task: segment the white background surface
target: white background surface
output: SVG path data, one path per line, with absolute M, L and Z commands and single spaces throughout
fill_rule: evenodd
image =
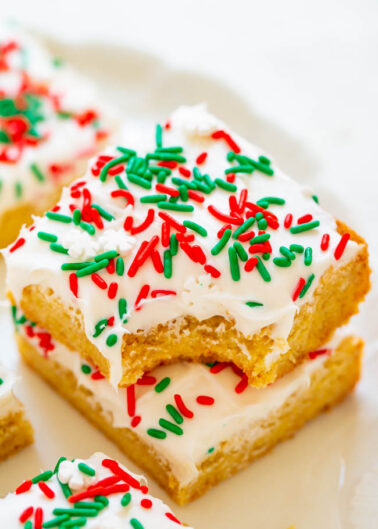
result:
M 319 0 L 311 3 L 298 0 L 253 2 L 238 0 L 231 2 L 172 0 L 145 2 L 68 0 L 64 2 L 35 0 L 0 5 L 2 15 L 16 18 L 31 27 L 66 42 L 56 49 L 88 74 L 103 80 L 104 94 L 111 94 L 128 116 L 163 117 L 178 104 L 207 100 L 211 109 L 272 154 L 281 167 L 302 182 L 312 184 L 322 203 L 351 224 L 369 240 L 373 269 L 378 265 L 378 183 L 377 141 L 378 136 L 378 2 L 370 0 Z M 244 529 L 285 529 L 294 522 L 298 529 L 337 529 L 353 527 L 350 522 L 352 500 L 359 482 L 370 471 L 373 484 L 369 506 L 364 508 L 357 527 L 361 529 L 378 527 L 378 459 L 377 455 L 378 437 L 378 362 L 375 354 L 377 335 L 375 309 L 378 293 L 375 285 L 355 323 L 368 344 L 364 377 L 356 395 L 338 409 L 307 426 L 295 439 L 186 508 L 175 509 L 184 521 L 199 529 L 228 529 L 232 525 Z M 14 488 L 23 478 L 37 473 L 40 467 L 51 467 L 59 454 L 77 458 L 98 449 L 125 460 L 113 445 L 84 421 L 24 367 L 20 366 L 24 381 L 18 386 L 18 393 L 26 403 L 36 430 L 37 444 L 0 466 L 0 494 Z M 7 319 L 1 316 L 1 356 L 11 364 L 14 352 Z M 153 485 L 152 491 L 166 497 Z

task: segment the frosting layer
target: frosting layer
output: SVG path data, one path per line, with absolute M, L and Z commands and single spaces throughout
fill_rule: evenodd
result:
M 0 417 L 5 417 L 10 413 L 19 411 L 21 408 L 21 404 L 16 398 L 13 393 L 13 388 L 16 381 L 16 377 L 14 373 L 5 368 L 4 366 L 0 365 Z
M 121 148 L 113 149 L 93 160 L 86 176 L 65 190 L 57 207 L 35 222 L 32 232 L 23 230 L 17 243 L 4 253 L 8 267 L 8 286 L 19 303 L 25 285 L 36 284 L 52 289 L 67 307 L 79 308 L 83 315 L 86 335 L 110 362 L 112 383 L 117 386 L 122 372 L 121 361 L 122 338 L 126 333 L 148 332 L 159 324 L 179 322 L 189 315 L 200 321 L 216 316 L 231 320 L 239 333 L 250 336 L 269 325 L 276 341 L 270 362 L 285 351 L 294 316 L 302 304 L 309 301 L 324 272 L 345 264 L 355 256 L 360 247 L 347 235 L 339 236 L 334 218 L 320 207 L 315 196 L 282 173 L 260 150 L 232 132 L 202 106 L 179 108 L 164 125 L 148 130 L 127 129 Z

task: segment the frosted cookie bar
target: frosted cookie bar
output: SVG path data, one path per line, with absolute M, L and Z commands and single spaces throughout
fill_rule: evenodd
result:
M 179 504 L 184 504 L 203 494 L 207 489 L 233 474 L 274 447 L 278 443 L 290 437 L 309 420 L 340 401 L 351 391 L 359 378 L 362 341 L 345 333 L 338 333 L 330 343 L 311 353 L 303 363 L 268 387 L 258 389 L 248 385 L 247 377 L 231 363 L 200 364 L 183 362 L 159 367 L 141 377 L 137 383 L 126 388 L 115 389 L 96 367 L 84 361 L 81 356 L 49 336 L 41 341 L 41 330 L 26 323 L 18 326 L 17 338 L 19 349 L 24 360 L 87 418 L 119 446 L 125 453 L 163 486 Z
M 232 362 L 245 373 L 253 386 L 265 386 L 286 373 L 303 360 L 309 351 L 317 349 L 354 313 L 369 287 L 369 270 L 366 244 L 361 238 L 320 207 L 317 198 L 287 177 L 259 149 L 240 137 L 201 107 L 180 107 L 164 125 L 139 135 L 133 128 L 120 146 L 92 160 L 86 176 L 65 189 L 58 205 L 36 221 L 31 230 L 23 229 L 17 242 L 4 252 L 8 271 L 8 288 L 27 316 L 94 365 L 115 385 L 129 385 L 161 363 L 183 360 Z
M 4 459 L 33 442 L 33 430 L 26 416 L 24 408 L 20 401 L 16 398 L 13 392 L 13 388 L 16 381 L 16 376 L 10 371 L 0 364 L 0 461 Z
M 16 29 L 3 26 L 0 30 L 0 247 L 4 247 L 16 238 L 22 224 L 31 222 L 31 214 L 42 214 L 58 200 L 62 186 L 79 176 L 85 171 L 88 159 L 104 146 L 116 126 L 111 111 L 99 102 L 99 97 L 92 85 L 60 61 L 51 56 L 41 45 L 28 35 Z
M 60 458 L 54 470 L 47 470 L 25 481 L 12 493 L 0 500 L 0 525 L 9 529 L 37 529 L 57 527 L 62 528 L 78 528 L 84 526 L 91 529 L 99 529 L 125 527 L 135 529 L 172 529 L 182 524 L 162 501 L 149 495 L 147 484 L 143 477 L 132 474 L 124 466 L 100 453 L 96 453 L 86 460 L 76 459 L 70 461 L 64 458 Z

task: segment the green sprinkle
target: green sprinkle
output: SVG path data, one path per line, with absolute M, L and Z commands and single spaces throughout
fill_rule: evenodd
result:
M 236 239 L 237 239 L 239 235 L 240 235 L 246 231 L 252 226 L 255 221 L 255 217 L 251 217 L 248 219 L 240 226 L 236 230 L 233 234 L 233 238 Z
M 117 165 L 119 165 L 126 162 L 130 159 L 130 155 L 128 154 L 123 156 L 122 156 L 109 161 L 105 165 L 101 170 L 99 178 L 101 182 L 105 182 L 106 180 L 109 169 Z
M 175 161 L 179 163 L 184 163 L 187 161 L 186 158 L 178 154 L 170 153 L 161 152 L 157 153 L 148 153 L 146 157 L 148 159 L 163 161 Z
M 271 277 L 268 271 L 263 263 L 260 258 L 261 257 L 257 257 L 258 261 L 256 267 L 262 278 L 265 282 L 269 282 L 271 281 Z
M 264 218 L 264 216 L 262 212 L 257 212 L 255 216 L 257 221 L 262 220 L 260 219 Z
M 124 261 L 122 257 L 118 257 L 116 261 L 116 272 L 118 276 L 123 276 L 125 267 L 124 265 Z
M 211 250 L 211 253 L 213 256 L 218 255 L 225 246 L 231 237 L 232 231 L 231 229 L 226 229 L 223 234 L 221 238 L 217 243 Z
M 155 391 L 156 393 L 160 393 L 167 388 L 171 381 L 170 377 L 164 377 L 155 387 Z
M 210 454 L 214 452 L 215 448 L 213 447 L 212 447 L 208 449 L 208 454 Z
M 23 188 L 22 183 L 20 182 L 16 182 L 15 185 L 15 194 L 18 199 L 22 196 Z
M 267 228 L 268 224 L 266 219 L 264 218 L 258 221 L 258 226 L 259 230 L 265 230 Z
M 89 275 L 102 269 L 108 266 L 109 262 L 108 258 L 103 260 L 98 262 L 96 262 L 92 263 L 87 266 L 86 267 L 81 269 L 76 272 L 77 277 L 83 277 L 87 275 Z
M 64 522 L 70 519 L 70 517 L 68 514 L 64 514 L 62 515 L 61 515 L 43 523 L 42 527 L 48 529 L 46 528 L 58 527 Z
M 276 257 L 273 259 L 273 263 L 278 266 L 281 267 L 290 267 L 292 262 L 291 259 L 285 258 L 287 257 Z
M 177 204 L 169 202 L 161 202 L 157 203 L 158 208 L 163 209 L 178 211 L 185 212 L 190 212 L 194 211 L 194 206 L 189 204 Z
M 304 255 L 304 262 L 305 266 L 310 266 L 312 263 L 312 249 L 311 247 L 307 247 L 305 250 Z
M 301 245 L 295 244 L 291 244 L 290 247 L 290 251 L 302 254 L 304 250 L 304 247 Z
M 188 189 L 186 186 L 182 185 L 180 186 L 179 187 L 180 199 L 184 202 L 188 201 L 189 198 Z
M 128 180 L 132 183 L 149 190 L 152 187 L 151 182 L 137 175 L 128 173 L 130 174 L 127 175 Z
M 133 518 L 131 519 L 130 520 L 130 524 L 133 528 L 134 529 L 144 529 L 143 525 L 137 520 L 138 519 Z
M 194 222 L 189 220 L 185 220 L 184 222 L 183 220 L 183 225 L 188 228 L 194 231 L 205 238 L 207 236 L 207 232 L 205 228 L 198 224 Z
M 182 424 L 184 420 L 182 416 L 179 412 L 173 405 L 169 404 L 167 404 L 166 407 L 166 409 L 169 414 L 172 418 L 177 424 Z
M 81 516 L 94 517 L 98 515 L 98 513 L 97 509 L 93 509 L 73 508 L 56 508 L 53 510 L 53 514 L 58 515 L 64 514 L 68 514 L 70 516 Z
M 109 499 L 107 497 L 100 495 L 94 497 L 96 502 L 101 502 L 104 506 L 105 508 L 108 504 L 109 506 Z
M 81 221 L 81 211 L 79 209 L 75 209 L 73 212 L 73 222 L 75 225 L 79 225 Z
M 0 142 L 3 143 L 10 143 L 11 141 L 10 137 L 9 136 L 5 131 L 1 130 L 0 131 Z
M 165 194 L 154 194 L 152 195 L 147 195 L 140 198 L 140 202 L 143 203 L 155 203 L 159 202 L 164 201 L 167 199 L 167 195 Z
M 251 301 L 249 301 L 245 303 L 247 306 L 252 308 L 256 307 L 263 306 L 263 304 L 259 302 Z
M 248 260 L 248 255 L 242 244 L 238 241 L 236 241 L 233 245 L 240 259 L 244 262 Z
M 286 204 L 285 203 L 285 200 L 279 197 L 270 196 L 262 198 L 256 202 L 259 206 L 261 201 L 265 202 L 269 204 L 282 205 Z
M 218 186 L 224 190 L 231 192 L 235 192 L 237 191 L 237 187 L 235 184 L 231 183 L 219 178 L 216 178 L 214 181 Z
M 118 256 L 118 252 L 115 250 L 110 250 L 97 255 L 94 259 L 97 263 L 98 262 L 104 259 L 112 259 Z
M 51 220 L 58 221 L 64 223 L 68 223 L 72 222 L 72 218 L 67 215 L 59 214 L 61 213 L 51 212 L 46 212 L 45 216 Z
M 110 221 L 115 219 L 115 217 L 100 206 L 96 204 L 92 204 L 91 206 L 97 210 L 101 217 L 102 217 L 106 220 Z M 118 174 L 117 176 L 119 176 Z
M 117 185 L 120 189 L 124 189 L 126 190 L 128 189 L 126 184 L 123 180 L 120 174 L 119 174 L 115 176 L 114 179 Z
M 102 510 L 104 507 L 104 506 L 103 502 L 84 501 L 80 501 L 75 503 L 74 502 L 74 507 L 77 508 L 93 508 L 98 510 Z
M 312 273 L 307 280 L 306 284 L 304 286 L 300 294 L 299 293 L 299 298 L 303 298 L 309 289 L 315 277 L 314 273 L 313 275 Z
M 26 521 L 24 525 L 24 529 L 31 529 L 33 528 L 32 523 L 29 519 L 28 521 Z
M 65 254 L 67 255 L 68 253 L 68 249 L 64 248 L 62 245 L 55 243 L 51 243 L 50 246 L 49 246 L 52 251 L 59 253 Z
M 172 255 L 170 251 L 171 250 L 165 250 L 163 255 L 164 267 L 164 276 L 169 279 L 170 278 L 172 277 Z
M 2 378 L 0 376 L 0 384 L 1 386 L 4 382 Z
M 265 165 L 270 165 L 271 162 L 270 159 L 263 155 L 260 155 L 258 159 L 259 161 L 260 162 L 264 164 Z
M 50 242 L 56 242 L 58 239 L 59 238 L 55 235 L 50 233 L 39 231 L 37 234 L 38 238 L 45 241 Z
M 94 226 L 86 222 L 81 221 L 79 224 L 81 228 L 88 232 L 90 235 L 94 235 L 95 234 L 95 230 Z
M 47 481 L 53 476 L 53 472 L 50 470 L 49 470 L 37 475 L 33 478 L 31 480 L 34 485 L 40 481 Z
M 125 155 L 128 155 L 129 157 L 130 158 L 136 155 L 136 151 L 133 150 L 125 147 L 119 146 L 118 145 L 116 149 L 120 152 Z
M 312 195 L 312 198 L 314 201 L 315 202 L 318 204 L 319 204 L 319 199 L 317 195 Z
M 43 182 L 45 179 L 45 177 L 39 167 L 34 163 L 33 163 L 30 165 L 30 169 L 31 171 L 38 181 Z
M 118 302 L 118 306 L 119 316 L 121 321 L 127 312 L 127 300 L 124 298 L 120 298 Z
M 319 226 L 320 222 L 316 220 L 317 221 L 313 221 L 297 225 L 290 228 L 290 232 L 294 234 L 300 233 L 311 230 Z
M 110 334 L 106 339 L 106 345 L 110 347 L 114 346 L 117 342 L 118 338 L 116 334 Z
M 156 142 L 157 148 L 161 148 L 162 146 L 162 128 L 160 124 L 157 124 L 156 127 Z
M 62 529 L 67 529 L 71 528 L 76 529 L 77 527 L 81 527 L 85 525 L 86 525 L 87 520 L 83 517 L 79 518 L 76 518 L 63 523 L 61 526 Z M 98 514 L 91 514 L 91 516 L 95 516 Z
M 66 263 L 62 264 L 61 269 L 65 271 L 70 270 L 80 270 L 88 266 L 88 264 L 93 264 L 93 262 L 90 263 L 86 262 L 79 262 L 77 263 Z
M 57 478 L 59 484 L 62 490 L 63 494 L 66 497 L 64 498 L 69 498 L 72 494 L 72 492 L 69 486 L 68 485 L 63 483 Z
M 254 171 L 254 167 L 250 165 L 238 165 L 240 166 L 235 166 L 227 169 L 225 170 L 225 174 L 234 173 L 245 173 L 250 174 Z
M 171 180 L 172 183 L 177 186 L 183 185 L 188 188 L 193 190 L 197 189 L 197 185 L 193 182 L 187 181 L 177 177 L 173 177 Z
M 231 276 L 234 281 L 239 281 L 240 279 L 240 271 L 237 252 L 236 251 L 234 247 L 229 247 L 228 250 L 229 259 Z
M 270 234 L 263 234 L 259 235 L 250 239 L 249 244 L 252 245 L 260 243 L 263 243 L 269 240 L 270 238 Z
M 61 456 L 58 460 L 57 462 L 53 473 L 56 474 L 58 472 L 60 465 L 63 461 L 67 460 L 67 458 L 63 456 Z
M 178 251 L 178 242 L 177 237 L 175 233 L 172 233 L 170 237 L 170 247 L 169 249 L 172 256 L 173 256 L 177 255 Z
M 159 439 L 165 439 L 167 435 L 164 431 L 152 428 L 151 428 L 147 430 L 147 434 L 151 436 L 152 437 Z
M 159 421 L 159 425 L 163 428 L 177 435 L 183 435 L 183 431 L 182 428 L 171 422 L 163 418 L 160 418 Z
M 182 153 L 184 149 L 180 146 L 173 146 L 171 147 L 158 147 L 156 150 L 156 152 L 160 152 L 175 153 Z
M 81 367 L 81 371 L 85 374 L 87 375 L 91 373 L 92 370 L 90 366 L 86 364 L 82 364 Z
M 295 254 L 287 248 L 283 246 L 282 245 L 279 249 L 280 252 L 286 259 L 293 260 L 295 259 Z
M 78 465 L 78 469 L 84 474 L 88 475 L 89 476 L 95 476 L 96 472 L 93 468 L 89 466 L 85 463 L 84 462 L 80 462 Z
M 98 337 L 104 330 L 107 327 L 108 321 L 109 320 L 105 318 L 98 321 L 95 325 L 95 331 L 93 335 L 94 338 Z
M 121 500 L 121 505 L 124 507 L 128 506 L 131 500 L 131 495 L 129 492 L 125 494 L 124 495 Z

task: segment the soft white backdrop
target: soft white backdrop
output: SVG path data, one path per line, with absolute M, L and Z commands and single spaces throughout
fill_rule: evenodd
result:
M 28 27 L 64 43 L 52 45 L 77 67 L 100 80 L 105 78 L 104 91 L 109 89 L 126 114 L 149 116 L 169 111 L 180 103 L 208 100 L 210 108 L 273 155 L 280 165 L 299 180 L 314 186 L 322 203 L 352 225 L 368 239 L 371 249 L 373 270 L 378 267 L 378 164 L 376 155 L 378 136 L 378 2 L 371 0 L 318 0 L 312 4 L 298 0 L 275 1 L 169 0 L 154 1 L 78 0 L 53 1 L 39 0 L 14 1 L 1 4 L 1 16 L 18 20 Z M 374 287 L 355 323 L 367 341 L 367 360 L 364 377 L 356 396 L 331 414 L 311 424 L 292 441 L 235 478 L 222 485 L 188 508 L 177 509 L 182 519 L 199 529 L 227 529 L 238 522 L 241 529 L 284 529 L 295 521 L 298 529 L 344 529 L 355 487 L 362 478 L 378 491 L 378 476 L 376 450 L 378 443 L 377 339 L 375 310 L 378 300 L 378 290 Z M 60 449 L 69 457 L 86 455 L 98 447 L 117 457 L 121 454 L 24 367 L 20 366 L 24 382 L 17 387 L 36 428 L 38 444 L 0 466 L 0 493 L 4 493 L 25 477 L 37 473 L 39 467 L 51 466 Z M 10 339 L 9 322 L 0 314 L 1 357 L 7 360 L 16 353 Z M 374 529 L 378 514 L 378 492 L 369 506 L 375 512 L 354 526 L 360 529 Z M 366 471 L 373 467 L 373 477 L 366 480 Z

